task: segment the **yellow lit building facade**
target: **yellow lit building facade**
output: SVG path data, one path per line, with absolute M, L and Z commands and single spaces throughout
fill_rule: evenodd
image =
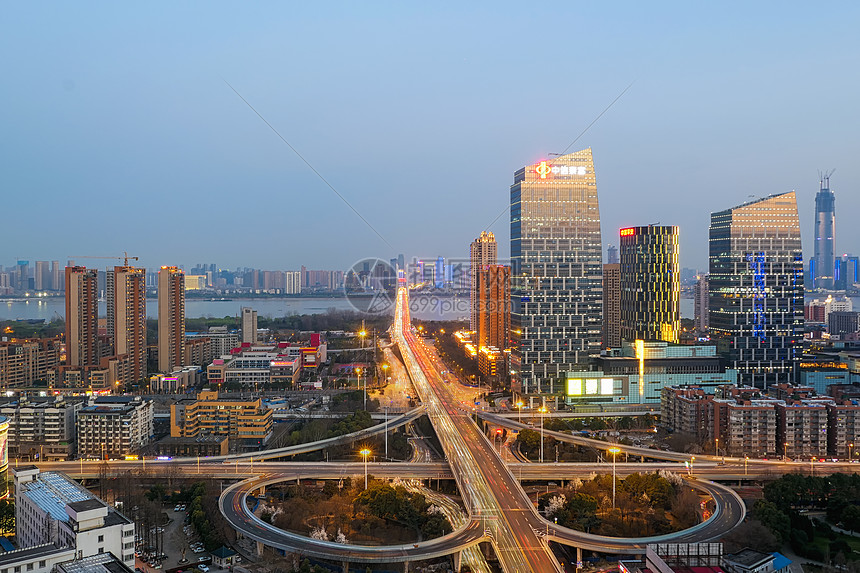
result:
M 172 437 L 195 437 L 207 435 L 226 436 L 232 439 L 236 439 L 261 445 L 268 441 L 272 431 L 273 420 L 271 410 L 263 409 L 260 399 L 249 401 L 219 399 L 217 391 L 204 390 L 199 393 L 196 400 L 183 400 L 171 405 L 170 432 Z
M 651 225 L 620 229 L 620 304 L 621 340 L 632 342 L 636 340 L 659 341 L 678 343 L 680 331 L 680 278 L 679 255 L 679 230 L 677 226 L 660 226 Z

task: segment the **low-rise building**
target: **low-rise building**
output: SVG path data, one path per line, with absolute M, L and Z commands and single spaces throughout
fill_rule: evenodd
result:
M 40 573 L 52 573 L 58 564 L 72 560 L 76 557 L 76 549 L 71 547 L 64 547 L 52 542 L 0 553 L 0 572 L 12 573 L 17 572 Z
M 620 349 L 613 349 L 595 360 L 596 369 L 589 371 L 572 371 L 567 373 L 566 401 L 569 405 L 609 403 L 660 404 L 662 388 L 669 386 L 698 386 L 710 392 L 718 386 L 737 384 L 737 370 L 724 368 L 714 346 L 671 345 L 665 342 L 640 342 L 633 344 L 624 342 Z
M 663 388 L 661 403 L 661 424 L 670 431 L 684 434 L 694 438 L 700 442 L 710 440 L 714 430 L 714 417 L 713 395 L 706 393 L 704 389 L 697 386 L 674 386 Z
M 860 400 L 847 400 L 840 402 L 834 401 L 827 404 L 828 428 L 827 434 L 828 446 L 828 454 L 842 459 L 857 458 L 856 446 L 860 447 Z
M 199 366 L 189 365 L 178 369 L 168 374 L 157 374 L 150 377 L 150 391 L 156 393 L 167 394 L 184 393 L 186 389 L 193 388 L 201 381 L 202 371 Z
M 213 357 L 212 352 L 212 340 L 208 337 L 187 339 L 184 344 L 183 351 L 183 360 L 182 364 L 185 366 L 196 365 L 207 365 L 211 362 Z
M 79 457 L 87 459 L 114 459 L 137 453 L 139 449 L 150 441 L 153 434 L 153 402 L 139 397 L 117 396 L 105 396 L 96 399 L 78 412 L 76 439 Z
M 60 547 L 73 548 L 77 559 L 103 553 L 112 553 L 128 566 L 134 567 L 134 523 L 112 507 L 108 505 L 64 474 L 56 472 L 42 472 L 34 465 L 14 469 L 16 528 L 16 538 L 20 547 L 32 547 L 53 543 Z
M 195 437 L 208 435 L 225 436 L 231 439 L 236 447 L 230 449 L 242 449 L 259 447 L 265 444 L 271 436 L 273 424 L 272 410 L 263 409 L 261 399 L 244 401 L 219 399 L 218 391 L 203 390 L 199 393 L 196 399 L 181 400 L 171 405 L 170 422 L 170 435 L 174 437 Z
M 229 354 L 232 349 L 238 347 L 240 343 L 240 337 L 238 331 L 231 331 L 225 326 L 214 326 L 209 328 L 206 333 L 198 333 L 192 332 L 185 335 L 186 341 L 207 338 L 210 340 L 210 355 L 213 357 L 218 357 Z M 209 362 L 199 362 L 199 364 L 206 364 Z
M 55 398 L 33 399 L 24 397 L 6 403 L 0 406 L 0 414 L 9 419 L 8 444 L 8 455 L 17 459 L 27 458 L 32 461 L 60 461 L 70 459 L 74 452 L 76 417 L 83 405 L 83 400 L 59 396 Z
M 227 455 L 229 451 L 229 440 L 227 436 L 211 435 L 203 435 L 194 437 L 178 437 L 168 436 L 153 444 L 156 455 L 171 457 L 202 457 Z
M 812 456 L 819 458 L 827 455 L 828 427 L 827 405 L 824 401 L 804 400 L 797 401 L 776 401 L 777 427 L 777 452 L 789 458 L 808 458 Z
M 62 341 L 57 338 L 39 338 L 35 339 L 5 340 L 0 341 L 0 388 L 21 387 L 33 386 L 37 382 L 48 382 L 48 370 L 56 370 L 60 364 Z

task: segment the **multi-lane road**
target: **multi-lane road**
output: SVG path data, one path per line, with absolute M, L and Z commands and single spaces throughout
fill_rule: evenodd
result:
M 399 348 L 416 390 L 424 405 L 449 462 L 469 514 L 480 521 L 492 542 L 503 570 L 510 572 L 539 572 L 562 571 L 561 567 L 535 526 L 540 520 L 533 505 L 485 436 L 465 411 L 460 409 L 459 402 L 446 387 L 439 370 L 421 341 L 413 333 L 410 322 L 406 289 L 399 289 L 392 338 Z

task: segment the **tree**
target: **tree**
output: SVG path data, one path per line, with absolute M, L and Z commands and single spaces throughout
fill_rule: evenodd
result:
M 780 510 L 778 506 L 774 503 L 765 499 L 762 499 L 755 502 L 753 509 L 753 515 L 778 538 L 781 543 L 789 541 L 791 528 L 790 520 L 788 516 Z

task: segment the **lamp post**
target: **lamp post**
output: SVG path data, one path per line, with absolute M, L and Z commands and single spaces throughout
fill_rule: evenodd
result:
M 853 461 L 853 449 L 854 445 L 853 443 L 849 443 L 849 462 Z
M 614 511 L 616 503 L 616 456 L 621 450 L 617 447 L 608 448 L 608 452 L 612 454 L 613 464 L 612 491 L 612 510 Z
M 815 457 L 813 456 L 812 455 L 810 463 L 811 471 L 811 476 L 814 476 L 814 465 Z
M 541 424 L 540 447 L 540 463 L 543 463 L 544 455 L 544 415 L 547 410 L 545 406 L 542 406 L 539 410 L 541 414 Z
M 522 424 L 521 423 L 521 416 L 522 408 L 525 404 L 521 401 L 517 401 L 516 405 L 518 409 L 518 423 Z
M 715 437 L 715 456 L 718 456 L 719 454 L 719 438 L 717 437 Z
M 361 387 L 363 378 L 362 377 L 362 368 L 358 367 L 356 371 L 358 378 L 358 383 Z M 363 399 L 364 409 L 366 412 L 366 402 L 367 398 L 366 387 L 366 383 L 363 387 Z
M 787 463 L 788 460 L 787 455 L 788 442 L 784 442 L 784 461 Z
M 365 490 L 367 490 L 368 486 L 367 460 L 368 455 L 372 452 L 368 448 L 364 448 L 359 452 L 364 458 L 364 472 L 365 486 Z
M 747 466 L 749 458 L 749 456 L 747 455 L 744 460 L 744 475 L 746 476 L 748 475 Z

